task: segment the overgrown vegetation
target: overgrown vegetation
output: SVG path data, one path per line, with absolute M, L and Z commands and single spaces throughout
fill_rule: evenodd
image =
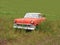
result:
M 60 0 L 0 0 L 0 45 L 6 45 L 4 44 L 9 45 L 60 45 L 60 14 L 59 11 L 60 13 L 60 8 L 59 3 L 60 5 Z M 20 30 L 16 31 L 15 30 L 14 28 L 13 30 L 13 20 L 16 18 L 22 18 L 26 12 L 40 12 L 45 14 L 47 19 L 46 22 L 43 23 L 39 25 L 38 29 L 34 31 L 29 32 L 25 32 L 25 30 L 22 30 L 20 33 Z

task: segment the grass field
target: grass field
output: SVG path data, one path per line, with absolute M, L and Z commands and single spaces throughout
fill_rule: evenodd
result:
M 59 7 L 60 3 L 60 0 L 0 0 L 0 45 L 60 45 L 60 5 Z M 17 31 L 16 32 L 14 28 L 13 30 L 13 20 L 16 18 L 22 18 L 26 12 L 40 12 L 46 15 L 47 21 L 39 26 L 40 29 L 37 31 L 28 32 L 22 31 L 23 32 Z

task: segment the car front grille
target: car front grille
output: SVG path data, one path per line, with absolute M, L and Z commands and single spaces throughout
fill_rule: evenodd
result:
M 28 27 L 34 27 L 34 25 L 28 24 L 30 25 L 22 24 L 16 24 L 17 26 Z

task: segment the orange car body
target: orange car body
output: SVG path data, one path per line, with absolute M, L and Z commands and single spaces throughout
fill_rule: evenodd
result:
M 30 24 L 35 25 L 35 26 L 39 24 L 44 21 L 45 21 L 46 18 L 44 17 L 40 18 L 22 18 L 16 19 L 13 21 L 17 24 L 28 24 L 26 25 Z
M 25 18 L 22 18 L 14 19 L 14 24 L 16 25 L 17 23 L 17 26 L 13 26 L 16 28 L 20 28 L 18 27 L 19 25 L 20 27 L 21 28 L 34 30 L 35 29 L 37 25 L 41 24 L 41 22 L 43 22 L 47 19 L 44 17 L 39 13 L 28 13 L 23 17 Z M 33 25 L 35 27 L 33 28 L 32 28 L 26 25 Z M 21 26 L 24 25 L 25 25 L 25 27 Z M 34 16 L 32 16 L 33 14 Z M 30 17 L 30 15 L 31 15 L 31 16 Z M 37 16 L 35 16 L 35 15 L 36 15 Z M 39 16 L 40 16 L 40 17 L 39 18 Z

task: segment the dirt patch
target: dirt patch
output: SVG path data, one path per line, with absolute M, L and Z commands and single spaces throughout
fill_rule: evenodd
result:
M 7 40 L 3 39 L 0 39 L 0 45 L 7 45 Z

